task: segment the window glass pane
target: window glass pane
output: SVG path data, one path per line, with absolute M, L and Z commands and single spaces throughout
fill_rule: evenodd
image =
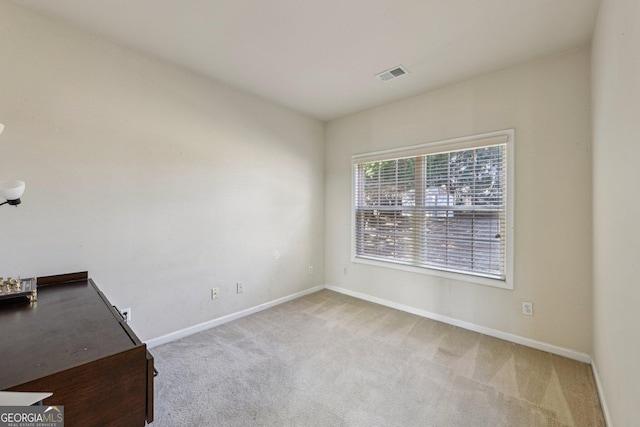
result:
M 356 256 L 421 267 L 438 269 L 501 279 L 505 278 L 506 182 L 506 144 L 441 153 L 355 164 L 355 240 Z

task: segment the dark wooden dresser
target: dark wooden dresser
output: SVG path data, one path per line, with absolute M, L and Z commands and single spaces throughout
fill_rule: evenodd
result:
M 38 302 L 1 303 L 0 308 L 0 390 L 15 391 L 53 391 L 53 396 L 43 401 L 44 405 L 64 405 L 65 423 L 68 427 L 113 426 L 142 426 L 153 421 L 153 357 L 86 273 L 86 272 L 43 277 L 38 278 Z

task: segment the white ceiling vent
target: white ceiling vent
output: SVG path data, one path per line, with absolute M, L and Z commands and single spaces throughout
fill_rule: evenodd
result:
M 401 76 L 408 74 L 408 70 L 404 66 L 400 65 L 389 70 L 387 70 L 376 75 L 377 78 L 384 83 Z

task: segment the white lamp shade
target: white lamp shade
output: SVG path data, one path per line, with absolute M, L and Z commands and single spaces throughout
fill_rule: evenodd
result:
M 6 200 L 13 200 L 20 199 L 24 192 L 26 186 L 24 181 L 2 181 L 0 184 L 0 196 Z
M 4 129 L 4 126 L 1 122 L 0 124 L 0 134 L 2 133 Z

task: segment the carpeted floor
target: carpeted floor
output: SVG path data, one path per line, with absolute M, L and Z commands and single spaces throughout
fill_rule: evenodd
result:
M 329 291 L 324 290 L 238 320 L 153 349 L 156 365 L 160 372 L 155 385 L 155 426 L 368 426 L 518 426 L 605 426 L 590 367 L 585 364 Z

